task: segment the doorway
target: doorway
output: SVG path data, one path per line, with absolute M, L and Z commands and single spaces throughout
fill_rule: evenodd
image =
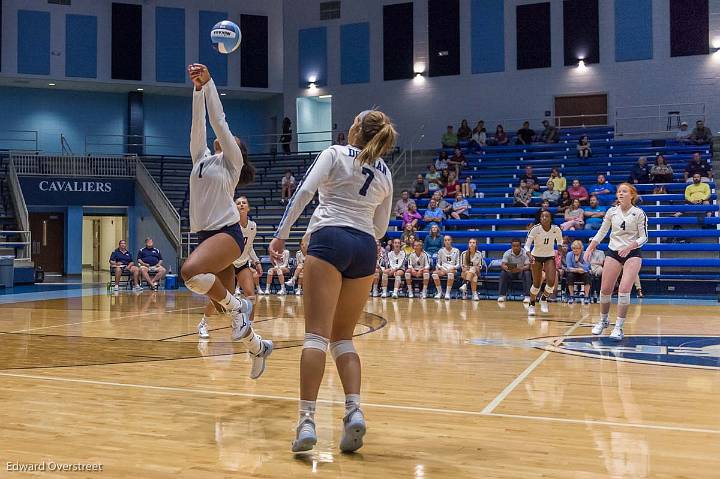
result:
M 127 216 L 83 216 L 83 240 L 82 249 L 83 267 L 95 271 L 109 271 L 109 259 L 121 239 L 128 241 L 128 250 L 133 254 L 133 259 L 139 248 L 130 243 L 127 237 L 128 227 Z
M 64 263 L 65 219 L 63 213 L 30 213 L 29 218 L 32 241 L 31 258 L 36 267 L 41 267 L 45 272 L 45 274 L 56 275 L 64 275 Z
M 555 105 L 556 126 L 563 127 L 576 127 L 598 125 L 607 125 L 608 117 L 607 94 L 590 94 L 586 95 L 577 95 L 561 96 L 555 97 Z
M 297 138 L 298 152 L 303 152 L 320 151 L 332 145 L 333 140 L 332 129 L 332 95 L 322 95 L 311 97 L 298 97 L 296 101 L 297 117 Z

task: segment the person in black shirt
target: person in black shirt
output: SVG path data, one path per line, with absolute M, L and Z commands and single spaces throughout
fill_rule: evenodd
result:
M 132 261 L 132 255 L 127 248 L 127 244 L 125 240 L 120 240 L 118 248 L 112 252 L 109 262 L 111 271 L 115 273 L 115 279 L 113 287 L 114 291 L 119 291 L 119 284 L 123 271 L 127 270 L 132 274 L 134 286 L 137 290 L 139 286 L 139 271 Z
M 518 130 L 517 135 L 517 144 L 523 144 L 528 145 L 532 143 L 535 136 L 536 136 L 535 131 L 530 128 L 529 124 L 526 120 L 523 124 L 522 128 Z
M 166 274 L 166 270 L 162 264 L 163 261 L 162 256 L 158 249 L 154 248 L 153 239 L 148 237 L 145 241 L 145 247 L 138 252 L 138 263 L 140 266 L 140 271 L 152 290 L 157 291 L 159 283 Z M 154 278 L 151 278 L 150 273 L 155 273 Z
M 533 172 L 533 167 L 529 165 L 525 167 L 525 174 L 519 178 L 521 181 L 525 181 L 531 190 L 538 191 L 540 187 L 539 179 Z
M 684 174 L 686 183 L 692 183 L 694 174 L 699 174 L 702 182 L 711 182 L 713 177 L 712 171 L 709 167 L 708 163 L 702 159 L 699 152 L 695 152 L 691 161 L 690 161 L 685 169 Z
M 292 122 L 288 117 L 284 117 L 282 125 L 282 135 L 280 138 L 280 143 L 282 144 L 283 152 L 287 154 L 291 153 L 292 129 Z
M 650 168 L 648 164 L 645 156 L 641 156 L 638 160 L 637 164 L 633 166 L 628 181 L 631 184 L 641 184 L 650 183 Z

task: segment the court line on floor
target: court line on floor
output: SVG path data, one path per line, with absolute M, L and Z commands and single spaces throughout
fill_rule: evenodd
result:
M 417 412 L 460 415 L 482 417 L 490 417 L 564 423 L 645 429 L 712 434 L 720 434 L 720 430 L 677 426 L 631 423 L 586 419 L 559 418 L 546 416 L 535 416 L 498 413 L 487 413 L 480 411 L 476 411 L 418 406 L 409 406 L 363 402 L 363 406 L 370 408 L 387 409 Z M 159 386 L 62 377 L 0 372 L 0 376 L 24 379 L 29 379 L 58 382 L 64 382 L 97 386 L 119 387 L 170 392 L 256 399 L 276 400 L 290 402 L 297 402 L 297 397 L 292 397 L 262 394 L 212 390 L 165 386 Z M 344 401 L 318 399 L 318 403 L 337 405 L 344 405 Z
M 533 372 L 551 353 L 550 351 L 545 351 L 522 372 L 509 384 L 489 403 L 483 408 L 482 413 L 485 414 L 491 414 L 509 394 Z M 569 336 L 578 328 L 584 324 L 583 322 L 586 318 L 584 316 L 577 321 L 577 322 L 564 332 L 562 336 L 557 339 L 556 342 L 560 342 Z

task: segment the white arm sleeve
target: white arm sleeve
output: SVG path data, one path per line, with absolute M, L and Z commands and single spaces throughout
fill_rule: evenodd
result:
M 529 253 L 531 252 L 533 243 L 535 238 L 535 229 L 533 226 L 529 232 L 525 242 L 524 249 Z
M 638 222 L 638 233 L 637 231 L 638 236 L 636 242 L 639 248 L 643 246 L 648 240 L 648 219 L 646 215 L 643 210 L 641 217 Z
M 235 167 L 238 172 L 242 169 L 244 162 L 241 151 L 233 136 L 225 119 L 225 116 L 214 81 L 212 79 L 203 86 L 208 112 L 209 121 L 223 150 L 223 157 L 227 162 Z
M 335 161 L 335 157 L 332 149 L 328 148 L 319 154 L 316 159 L 307 171 L 305 176 L 296 190 L 291 199 L 282 218 L 274 237 L 286 240 L 289 236 L 290 230 L 309 202 L 311 201 L 319 187 L 327 177 Z
M 207 146 L 205 97 L 204 90 L 193 90 L 192 117 L 190 147 L 190 153 L 193 164 L 199 159 L 204 157 L 210 154 L 209 150 Z
M 382 238 L 385 234 L 387 230 L 392 212 L 392 203 L 393 195 L 391 191 L 382 203 L 375 210 L 374 220 L 375 238 L 378 239 Z
M 556 242 L 558 249 L 563 243 L 563 237 L 562 230 L 558 227 L 556 231 Z
M 250 260 L 256 263 L 259 263 L 260 261 L 254 249 L 251 245 L 251 249 L 249 254 Z
M 610 230 L 612 225 L 611 214 L 609 209 L 604 218 L 602 224 L 600 228 L 592 240 L 593 241 L 599 244 L 606 236 Z

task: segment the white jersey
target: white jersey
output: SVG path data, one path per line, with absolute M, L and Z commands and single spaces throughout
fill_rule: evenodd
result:
M 484 265 L 483 255 L 481 251 L 477 250 L 474 255 L 473 255 L 468 259 L 469 251 L 467 250 L 462 253 L 460 259 L 462 266 L 468 265 L 468 260 L 471 267 L 476 267 Z
M 305 256 L 301 250 L 297 250 L 295 257 L 296 261 L 296 267 L 303 266 L 304 266 Z
M 625 214 L 619 206 L 609 208 L 603 220 L 601 227 L 593 239 L 594 242 L 600 243 L 611 230 L 610 236 L 609 249 L 617 252 L 628 247 L 635 241 L 640 249 L 648 240 L 648 220 L 644 211 L 636 206 L 632 206 Z
M 444 247 L 438 251 L 437 267 L 447 271 L 450 270 L 454 270 L 458 268 L 460 264 L 460 252 L 458 248 L 453 248 L 448 252 L 446 248 Z
M 308 226 L 308 234 L 327 226 L 347 226 L 371 234 L 378 239 L 384 236 L 388 226 L 392 209 L 393 185 L 389 169 L 383 160 L 379 159 L 372 165 L 361 165 L 356 159 L 361 150 L 352 146 L 341 146 L 335 145 L 321 152 L 306 172 L 305 176 L 291 199 L 275 234 L 276 238 L 287 239 L 291 228 L 315 194 L 319 189 L 319 204 L 315 210 Z
M 391 251 L 387 253 L 387 264 L 389 269 L 402 269 L 406 259 L 406 253 L 402 249 L 397 253 L 391 250 Z
M 236 268 L 242 267 L 252 261 L 256 263 L 260 261 L 254 250 L 253 243 L 256 235 L 257 227 L 255 222 L 251 220 L 248 220 L 247 224 L 244 228 L 241 223 L 240 226 L 244 240 L 244 248 L 241 256 L 237 259 L 233 263 Z
M 244 161 L 241 151 L 229 129 L 214 82 L 210 80 L 200 91 L 195 90 L 193 94 L 192 119 L 190 150 L 193 166 L 190 177 L 190 198 L 189 202 L 190 228 L 192 232 L 217 230 L 239 222 L 240 216 L 234 202 L 234 195 Z M 206 104 L 210 122 L 223 150 L 218 154 L 211 154 L 207 146 L 205 114 Z
M 385 268 L 386 263 L 387 265 L 387 261 L 386 252 L 383 250 L 378 252 L 380 253 L 377 255 L 376 264 L 377 268 Z
M 430 269 L 431 262 L 429 256 L 424 251 L 419 254 L 415 252 L 411 253 L 408 257 L 407 261 L 408 267 L 415 270 L 426 269 Z
M 527 252 L 538 258 L 555 257 L 555 244 L 562 245 L 562 229 L 556 225 L 551 225 L 550 231 L 546 231 L 541 224 L 537 224 L 530 229 L 524 247 Z

